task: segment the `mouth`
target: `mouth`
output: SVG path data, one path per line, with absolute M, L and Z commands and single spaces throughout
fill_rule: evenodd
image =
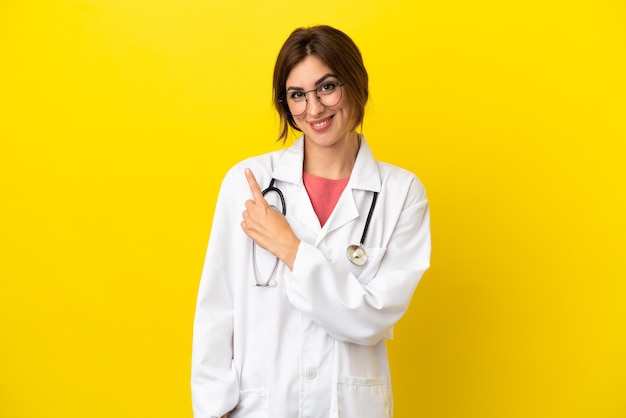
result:
M 318 132 L 323 131 L 329 127 L 331 125 L 334 115 L 314 122 L 310 122 L 309 124 L 313 130 L 318 131 Z

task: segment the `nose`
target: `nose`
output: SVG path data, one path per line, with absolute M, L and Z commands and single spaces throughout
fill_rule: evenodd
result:
M 318 97 L 317 96 L 317 91 L 313 91 L 311 95 L 307 95 L 307 112 L 312 115 L 317 116 L 321 114 L 325 109 L 324 105 L 320 102 Z

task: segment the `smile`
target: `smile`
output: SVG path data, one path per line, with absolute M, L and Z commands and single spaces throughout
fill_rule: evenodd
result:
M 311 122 L 310 125 L 314 130 L 318 131 L 322 131 L 329 127 L 332 121 L 333 116 L 329 117 L 325 119 L 314 122 Z

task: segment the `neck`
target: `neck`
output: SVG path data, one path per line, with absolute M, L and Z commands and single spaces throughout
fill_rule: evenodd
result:
M 304 171 L 309 174 L 319 177 L 330 179 L 341 179 L 349 177 L 355 164 L 357 154 L 360 147 L 360 137 L 355 131 L 346 136 L 343 141 L 339 141 L 331 146 L 327 147 L 321 147 L 313 144 L 305 139 Z

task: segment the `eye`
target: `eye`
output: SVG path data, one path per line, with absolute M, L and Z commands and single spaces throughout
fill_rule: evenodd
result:
M 304 92 L 300 91 L 295 91 L 288 94 L 288 98 L 293 101 L 300 101 L 304 100 L 305 95 Z
M 318 91 L 323 94 L 325 94 L 332 93 L 335 89 L 337 87 L 337 83 L 335 82 L 331 82 L 321 85 L 318 89 Z

